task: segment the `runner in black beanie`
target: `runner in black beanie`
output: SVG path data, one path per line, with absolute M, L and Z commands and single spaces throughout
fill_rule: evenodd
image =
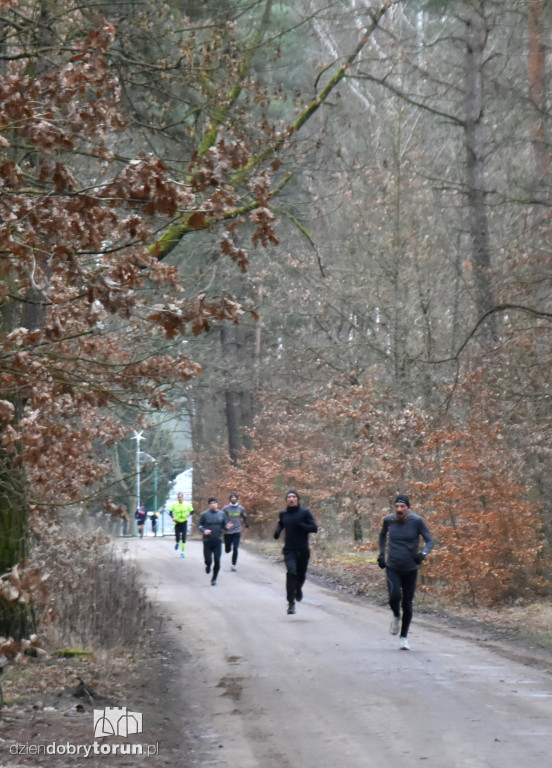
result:
M 287 571 L 286 578 L 286 593 L 288 604 L 287 614 L 292 614 L 296 612 L 295 601 L 302 601 L 302 588 L 305 582 L 310 553 L 308 542 L 309 533 L 314 533 L 318 532 L 318 527 L 309 509 L 300 507 L 299 494 L 294 490 L 289 490 L 286 495 L 286 509 L 279 512 L 278 522 L 273 538 L 278 539 L 282 531 L 285 531 L 285 539 L 283 553 Z

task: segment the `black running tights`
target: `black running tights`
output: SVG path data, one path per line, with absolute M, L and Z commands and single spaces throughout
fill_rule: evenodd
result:
M 400 636 L 407 637 L 409 628 L 413 614 L 413 605 L 418 573 L 417 569 L 409 571 L 403 572 L 387 567 L 386 571 L 389 596 L 389 604 L 395 616 L 399 615 L 402 607 L 402 620 Z

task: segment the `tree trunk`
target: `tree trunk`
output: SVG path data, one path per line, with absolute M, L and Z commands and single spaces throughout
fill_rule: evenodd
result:
M 187 403 L 191 429 L 192 452 L 197 456 L 205 446 L 206 439 L 204 425 L 204 403 L 202 398 L 197 390 L 195 390 L 193 396 L 188 399 Z
M 25 560 L 28 554 L 29 517 L 28 488 L 24 471 L 13 466 L 13 456 L 0 448 L 0 575 Z M 1 331 L 7 334 L 19 325 L 31 330 L 41 327 L 44 321 L 45 310 L 41 295 L 35 284 L 31 283 L 21 314 L 15 303 L 10 301 L 4 303 L 1 309 Z M 32 607 L 25 603 L 13 602 L 0 598 L 0 635 L 11 636 L 18 640 L 34 632 L 36 626 Z M 50 12 L 48 0 L 42 0 L 40 7 L 41 26 L 37 46 L 43 48 L 51 42 L 52 34 L 49 28 Z M 25 402 L 23 398 L 17 398 L 13 403 L 15 407 L 15 420 L 21 418 Z M 44 60 L 39 57 L 37 67 L 43 65 Z
M 225 389 L 225 409 L 228 438 L 228 447 L 230 459 L 233 465 L 237 465 L 241 447 L 240 434 L 240 424 L 239 399 L 238 394 L 229 389 Z
M 241 447 L 240 432 L 241 417 L 240 410 L 240 399 L 235 390 L 233 378 L 233 373 L 238 364 L 238 352 L 234 329 L 228 321 L 223 321 L 221 329 L 221 337 L 222 351 L 225 369 L 224 374 L 225 387 L 224 394 L 229 456 L 233 465 L 237 464 Z
M 393 333 L 393 350 L 394 370 L 397 398 L 405 403 L 410 397 L 407 381 L 406 351 L 408 330 L 405 323 L 405 314 L 404 309 L 409 303 L 409 280 L 403 279 L 404 271 L 404 241 L 402 223 L 403 184 L 401 171 L 403 159 L 402 118 L 400 112 L 397 118 L 397 127 L 396 138 L 393 155 L 394 177 L 393 226 L 393 262 L 390 272 L 392 291 Z
M 13 467 L 11 457 L 2 449 L 0 453 L 0 576 L 27 557 L 28 549 L 28 534 L 29 512 L 27 497 L 27 486 L 23 472 Z M 10 602 L 0 597 L 0 635 L 18 640 L 33 633 L 36 629 L 33 608 L 26 603 Z
M 238 463 L 240 451 L 245 447 L 251 448 L 251 441 L 247 431 L 253 427 L 254 412 L 252 392 L 255 388 L 258 374 L 258 339 L 257 328 L 251 329 L 244 325 L 238 325 L 224 321 L 221 330 L 221 340 L 224 365 L 224 384 L 225 412 L 228 440 L 229 457 L 234 465 Z
M 363 528 L 361 516 L 358 510 L 355 509 L 353 516 L 353 540 L 355 543 L 363 541 Z
M 244 448 L 251 450 L 253 445 L 249 430 L 253 428 L 254 412 L 252 392 L 248 389 L 240 393 L 240 408 L 242 419 L 242 439 Z
M 527 0 L 528 18 L 528 39 L 529 49 L 528 54 L 529 92 L 532 109 L 532 118 L 530 131 L 533 149 L 534 165 L 534 196 L 533 219 L 535 224 L 540 223 L 548 210 L 550 157 L 547 147 L 544 115 L 546 108 L 546 61 L 547 47 L 544 34 L 545 26 L 545 0 Z
M 467 189 L 469 224 L 474 275 L 475 304 L 478 315 L 482 316 L 494 306 L 491 278 L 491 263 L 489 239 L 489 230 L 485 183 L 485 148 L 483 114 L 484 95 L 483 80 L 484 55 L 487 37 L 487 32 L 484 16 L 471 4 L 467 6 L 468 13 L 466 21 L 466 76 L 465 80 L 466 96 L 466 113 L 465 130 L 467 165 Z M 496 339 L 496 322 L 492 314 L 486 325 L 486 336 L 490 339 Z

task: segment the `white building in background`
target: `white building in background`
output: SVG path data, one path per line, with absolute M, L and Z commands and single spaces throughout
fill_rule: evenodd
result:
M 170 508 L 177 500 L 178 493 L 183 493 L 185 502 L 192 503 L 193 468 L 189 468 L 176 476 L 164 507 L 160 514 L 157 526 L 158 534 L 165 535 L 172 535 L 174 530 L 174 524 L 169 512 Z M 191 530 L 191 518 L 189 518 L 189 526 L 188 530 Z
M 177 500 L 178 493 L 183 493 L 185 501 L 190 502 L 192 501 L 192 492 L 193 470 L 194 469 L 190 468 L 177 475 L 173 483 L 166 505 L 167 509 Z

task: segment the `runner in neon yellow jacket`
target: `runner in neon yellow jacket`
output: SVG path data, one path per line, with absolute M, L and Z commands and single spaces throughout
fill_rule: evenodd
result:
M 188 502 L 184 502 L 184 497 L 182 493 L 178 493 L 177 500 L 170 508 L 169 513 L 173 519 L 175 526 L 175 550 L 178 550 L 180 541 L 181 543 L 180 557 L 185 557 L 187 529 L 187 523 L 189 515 L 193 514 L 193 506 Z

